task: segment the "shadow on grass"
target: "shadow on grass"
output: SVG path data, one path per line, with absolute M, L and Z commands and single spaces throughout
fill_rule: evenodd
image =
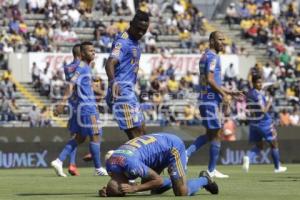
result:
M 90 193 L 75 193 L 71 192 L 73 193 L 24 193 L 16 194 L 16 196 L 55 196 L 70 195 L 83 195 L 92 194 Z

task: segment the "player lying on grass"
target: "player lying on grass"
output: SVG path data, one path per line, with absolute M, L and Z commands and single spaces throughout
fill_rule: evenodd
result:
M 206 171 L 201 172 L 199 178 L 197 178 L 186 180 L 186 155 L 185 146 L 182 140 L 175 135 L 162 133 L 158 133 L 137 137 L 127 142 L 116 150 L 113 153 L 106 161 L 106 168 L 111 178 L 106 186 L 99 190 L 99 195 L 103 197 L 116 196 L 123 196 L 129 193 L 151 190 L 151 194 L 160 194 L 172 188 L 176 196 L 190 196 L 194 195 L 203 187 L 211 193 L 214 194 L 218 194 L 218 187 L 216 183 L 212 181 L 210 177 Z M 168 168 L 168 172 L 170 177 L 165 179 L 159 175 L 165 168 Z M 139 177 L 142 179 L 141 184 L 129 184 L 129 180 L 135 179 Z

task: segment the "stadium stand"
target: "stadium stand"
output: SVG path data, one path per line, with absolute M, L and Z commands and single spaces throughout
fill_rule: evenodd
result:
M 299 42 L 298 34 L 300 22 L 298 26 L 296 20 L 299 15 L 296 0 L 276 11 L 276 5 L 265 3 L 261 1 L 237 1 L 229 5 L 223 14 L 216 15 L 215 19 L 210 21 L 205 17 L 191 1 L 165 1 L 155 0 L 153 1 L 140 1 L 138 8 L 151 13 L 151 25 L 142 42 L 143 52 L 148 53 L 156 53 L 164 55 L 179 53 L 202 53 L 207 46 L 208 33 L 216 28 L 223 31 L 229 39 L 229 44 L 226 48 L 226 54 L 249 55 L 256 56 L 258 63 L 248 72 L 251 74 L 257 71 L 262 74 L 267 85 L 272 85 L 269 90 L 269 94 L 275 97 L 273 115 L 277 123 L 281 124 L 282 113 L 293 111 L 293 115 L 299 116 L 298 108 L 300 93 L 299 89 L 300 63 L 300 54 L 296 55 Z M 1 31 L 0 42 L 1 51 L 0 58 L 0 66 L 3 72 L 9 68 L 5 62 L 6 55 L 10 52 L 70 52 L 73 44 L 81 41 L 92 40 L 98 53 L 105 53 L 109 51 L 114 37 L 117 33 L 126 30 L 133 11 L 124 1 L 96 0 L 93 6 L 80 1 L 40 1 L 41 5 L 32 0 L 27 0 L 25 5 L 16 1 L 3 1 L 2 5 L 0 27 Z M 148 124 L 153 125 L 181 124 L 192 125 L 198 125 L 201 119 L 198 113 L 193 108 L 197 98 L 198 74 L 189 72 L 183 76 L 177 76 L 172 66 L 162 66 L 153 71 L 149 79 L 140 75 L 137 92 L 140 97 Z M 60 70 L 55 74 L 49 74 L 46 66 L 44 71 L 32 70 L 33 83 L 18 83 L 11 78 L 9 82 L 14 86 L 14 93 L 18 94 L 16 98 L 10 97 L 9 102 L 16 101 L 20 110 L 13 116 L 7 115 L 3 108 L 6 100 L 1 95 L 1 121 L 7 126 L 59 126 L 58 122 L 50 120 L 49 105 L 58 101 L 49 92 L 54 91 L 56 97 L 60 97 L 64 83 L 64 78 Z M 229 66 L 226 70 L 224 79 L 226 87 L 235 88 L 246 91 L 249 86 L 248 80 L 238 80 L 232 75 L 236 73 Z M 116 125 L 110 114 L 107 114 L 103 97 L 106 86 L 104 78 L 95 76 L 95 83 L 100 84 L 99 97 L 100 109 L 107 125 Z M 244 125 L 245 111 L 244 102 L 239 102 L 232 109 L 237 116 L 236 122 Z M 43 120 L 35 122 L 30 119 L 40 119 L 42 115 Z M 283 112 L 280 108 L 284 106 L 288 110 Z M 32 102 L 34 102 L 36 108 L 33 108 Z

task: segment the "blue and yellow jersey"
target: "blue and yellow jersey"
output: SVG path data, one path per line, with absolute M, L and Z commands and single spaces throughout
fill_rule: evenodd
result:
M 214 79 L 217 85 L 220 87 L 222 86 L 221 70 L 220 57 L 214 52 L 209 49 L 208 48 L 202 56 L 199 63 L 200 79 L 200 91 L 199 100 L 204 101 L 210 101 L 214 100 L 220 102 L 221 102 L 222 99 L 219 93 L 215 92 L 210 86 L 208 83 L 208 75 L 210 72 L 214 73 Z
M 76 86 L 77 88 L 76 93 L 78 101 L 78 107 L 79 105 L 78 112 L 80 109 L 80 114 L 83 115 L 97 114 L 98 112 L 97 111 L 95 98 L 94 93 L 92 86 L 92 81 L 91 70 L 90 66 L 86 63 L 81 61 L 77 68 L 76 69 L 75 73 L 71 80 Z
M 120 147 L 116 150 L 114 152 L 106 164 L 107 170 L 109 172 L 125 173 L 128 178 L 135 178 L 139 177 L 143 178 L 147 177 L 149 168 L 159 173 L 165 168 L 168 167 L 174 163 L 174 167 L 171 168 L 176 168 L 176 175 L 180 177 L 185 176 L 185 167 L 186 163 L 185 152 L 185 148 L 184 144 L 182 140 L 173 134 L 161 133 L 151 134 L 135 138 L 129 141 Z
M 250 114 L 249 118 L 249 122 L 253 124 L 265 125 L 269 126 L 268 125 L 272 124 L 272 118 L 269 113 L 264 113 L 263 114 L 262 109 L 266 107 L 267 105 L 266 97 L 264 96 L 262 92 L 255 89 L 250 89 L 247 95 L 247 109 L 249 110 Z
M 141 54 L 141 50 L 138 41 L 130 37 L 127 32 L 123 32 L 115 38 L 114 43 L 113 41 L 110 57 L 117 59 L 119 61 L 115 69 L 115 80 L 120 87 L 120 97 L 126 97 L 135 95 L 134 90 L 137 79 L 137 75 L 139 67 L 139 62 Z

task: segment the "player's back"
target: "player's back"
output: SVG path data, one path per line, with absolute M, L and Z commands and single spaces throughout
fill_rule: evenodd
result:
M 208 82 L 208 76 L 209 72 L 213 72 L 214 74 L 214 80 L 218 86 L 222 86 L 221 72 L 221 68 L 220 59 L 218 55 L 216 53 L 209 49 L 207 49 L 203 55 L 202 55 L 199 63 L 200 81 L 200 92 L 199 99 L 205 101 L 209 101 L 214 100 L 221 101 L 221 96 L 216 92 L 212 89 Z
M 120 97 L 128 97 L 128 95 L 134 95 L 134 90 L 137 78 L 137 74 L 139 67 L 139 63 L 141 52 L 138 41 L 135 40 L 129 36 L 127 32 L 124 32 L 117 36 L 114 41 L 112 47 L 112 51 L 110 57 L 116 58 L 119 61 L 115 69 L 115 81 L 117 81 L 120 88 Z
M 134 159 L 137 159 L 141 161 L 146 165 L 152 168 L 163 168 L 167 166 L 172 152 L 176 151 L 185 150 L 184 143 L 180 138 L 175 135 L 166 133 L 159 133 L 155 134 L 151 134 L 135 138 L 127 142 L 117 150 L 128 150 L 134 152 Z
M 250 89 L 248 93 L 247 94 L 247 108 L 250 113 L 250 116 L 248 117 L 250 124 L 255 125 L 267 125 L 272 123 L 272 119 L 269 113 L 267 112 L 265 113 L 261 110 L 267 106 L 267 102 L 265 97 L 262 93 L 262 92 L 255 89 Z

